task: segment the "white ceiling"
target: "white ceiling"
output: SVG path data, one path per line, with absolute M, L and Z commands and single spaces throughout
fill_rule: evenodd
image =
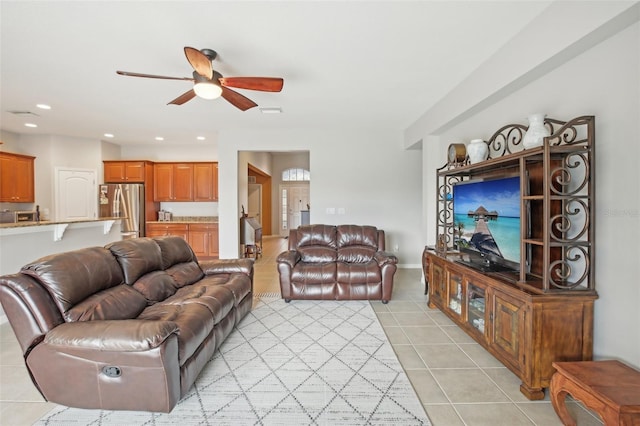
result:
M 283 128 L 370 128 L 405 129 L 550 4 L 546 1 L 293 1 L 194 1 L 0 1 L 0 129 L 23 134 L 47 134 L 106 140 L 104 132 L 114 133 L 117 145 L 155 143 L 154 136 L 163 136 L 166 143 L 193 142 L 198 134 L 215 141 L 219 131 L 242 128 L 276 129 Z M 279 94 L 236 89 L 262 107 L 280 106 L 284 114 L 261 114 L 257 107 L 243 113 L 222 99 L 208 101 L 196 98 L 181 106 L 166 104 L 192 87 L 190 82 L 117 76 L 117 70 L 190 78 L 192 70 L 183 53 L 183 46 L 214 49 L 220 54 L 213 67 L 225 76 L 272 76 L 285 78 L 284 89 Z M 9 111 L 29 111 L 39 116 L 14 115 Z M 49 112 L 35 108 L 38 102 L 51 105 Z M 23 127 L 26 120 L 39 126 L 35 129 Z

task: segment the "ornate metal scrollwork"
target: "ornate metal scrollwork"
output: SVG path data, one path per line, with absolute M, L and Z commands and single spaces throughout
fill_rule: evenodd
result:
M 549 264 L 550 281 L 553 288 L 566 290 L 575 289 L 586 283 L 589 277 L 590 265 L 590 257 L 587 246 L 569 246 L 564 249 L 565 252 L 562 258 Z
M 557 242 L 566 243 L 572 243 L 581 241 L 587 237 L 590 223 L 589 211 L 589 207 L 583 198 L 571 198 L 564 203 L 561 214 L 555 215 L 550 218 L 550 237 Z

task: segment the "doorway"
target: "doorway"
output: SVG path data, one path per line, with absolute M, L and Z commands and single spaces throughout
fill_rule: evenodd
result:
M 280 185 L 280 210 L 279 214 L 280 220 L 280 228 L 279 233 L 283 236 L 287 236 L 290 229 L 295 229 L 302 224 L 302 211 L 309 211 L 309 182 L 298 182 L 296 183 L 285 183 Z
M 55 205 L 56 219 L 61 221 L 72 220 L 95 219 L 97 216 L 97 204 L 98 200 L 97 195 L 96 170 L 68 168 L 55 168 Z

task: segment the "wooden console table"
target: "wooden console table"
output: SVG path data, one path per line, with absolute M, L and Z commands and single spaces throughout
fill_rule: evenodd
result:
M 570 394 L 573 398 L 581 401 L 585 406 L 599 414 L 606 426 L 617 425 L 629 426 L 634 425 L 640 425 L 640 372 L 618 361 L 612 360 L 605 361 L 555 362 L 551 365 L 558 371 L 552 376 L 550 387 L 550 395 L 553 407 L 565 426 L 575 426 L 576 422 L 571 416 L 565 406 L 566 395 Z

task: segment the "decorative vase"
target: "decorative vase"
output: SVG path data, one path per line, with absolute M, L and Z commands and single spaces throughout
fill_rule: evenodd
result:
M 488 145 L 481 139 L 472 139 L 466 149 L 471 164 L 476 163 L 484 161 L 488 158 Z
M 551 135 L 549 131 L 544 124 L 544 120 L 547 114 L 537 113 L 531 115 L 528 117 L 529 125 L 528 129 L 523 138 L 523 145 L 524 149 L 528 149 L 541 146 L 543 145 L 543 139 Z

